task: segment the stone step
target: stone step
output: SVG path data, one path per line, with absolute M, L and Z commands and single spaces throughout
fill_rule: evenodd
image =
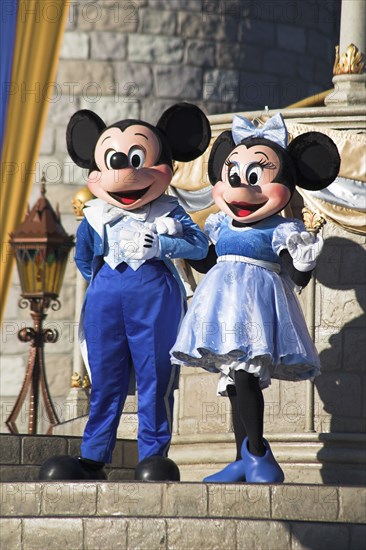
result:
M 78 456 L 80 452 L 81 437 L 57 436 L 0 434 L 0 481 L 4 482 L 17 481 L 37 481 L 40 465 L 51 456 L 58 455 Z M 119 480 L 132 480 L 134 476 L 134 470 L 138 462 L 137 442 L 133 440 L 118 440 L 114 451 L 112 464 L 105 468 L 110 481 Z
M 356 487 L 292 484 L 272 485 L 234 484 L 112 482 L 94 483 L 2 483 L 1 488 L 1 524 L 2 548 L 9 550 L 50 549 L 141 549 L 211 550 L 216 549 L 235 550 L 265 548 L 280 550 L 311 549 L 362 550 L 366 539 L 366 488 Z

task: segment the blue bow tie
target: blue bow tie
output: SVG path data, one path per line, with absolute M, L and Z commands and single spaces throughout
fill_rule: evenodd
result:
M 232 132 L 233 140 L 237 146 L 242 140 L 252 137 L 262 137 L 270 140 L 285 148 L 287 147 L 288 141 L 288 133 L 282 114 L 278 113 L 271 118 L 261 127 L 256 127 L 250 120 L 235 114 L 233 119 Z

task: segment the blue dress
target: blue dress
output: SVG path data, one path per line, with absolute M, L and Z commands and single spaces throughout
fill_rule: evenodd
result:
M 232 219 L 222 213 L 209 216 L 205 229 L 210 239 L 215 245 L 218 261 L 199 284 L 180 328 L 177 340 L 171 351 L 172 361 L 187 366 L 202 367 L 212 372 L 221 372 L 218 392 L 224 394 L 228 384 L 234 384 L 233 371 L 243 369 L 259 377 L 262 388 L 267 387 L 272 378 L 295 381 L 314 378 L 320 371 L 320 362 L 317 352 L 309 334 L 301 308 L 294 291 L 294 286 L 287 274 L 281 272 L 280 252 L 286 248 L 286 240 L 290 233 L 305 231 L 304 225 L 299 220 L 288 220 L 277 214 L 250 227 L 239 228 L 232 225 Z

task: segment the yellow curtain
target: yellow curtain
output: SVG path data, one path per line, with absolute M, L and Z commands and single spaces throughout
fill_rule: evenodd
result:
M 34 171 L 39 152 L 44 126 L 47 118 L 49 99 L 52 93 L 52 84 L 55 80 L 59 53 L 69 8 L 69 0 L 19 0 L 18 7 L 16 33 L 9 100 L 1 167 L 0 203 L 1 243 L 0 282 L 0 312 L 2 320 L 7 294 L 11 280 L 13 260 L 8 242 L 10 232 L 14 230 L 20 222 L 24 214 L 34 179 Z

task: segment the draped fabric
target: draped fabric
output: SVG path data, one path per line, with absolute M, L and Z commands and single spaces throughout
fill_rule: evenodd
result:
M 0 21 L 0 50 L 1 54 L 0 73 L 1 90 L 0 91 L 0 154 L 2 149 L 9 92 L 9 87 L 14 49 L 14 43 L 16 26 L 17 10 L 18 0 L 9 0 L 3 7 L 4 13 L 1 14 Z
M 35 164 L 37 160 L 46 119 L 58 62 L 58 57 L 69 8 L 69 0 L 18 0 L 18 5 L 13 59 L 4 140 L 1 163 L 1 198 L 0 202 L 1 238 L 2 252 L 0 266 L 0 301 L 2 314 L 11 277 L 13 263 L 9 243 L 9 235 L 19 224 L 25 211 L 35 174 Z M 1 9 L 4 27 L 10 26 L 13 16 L 5 9 Z

